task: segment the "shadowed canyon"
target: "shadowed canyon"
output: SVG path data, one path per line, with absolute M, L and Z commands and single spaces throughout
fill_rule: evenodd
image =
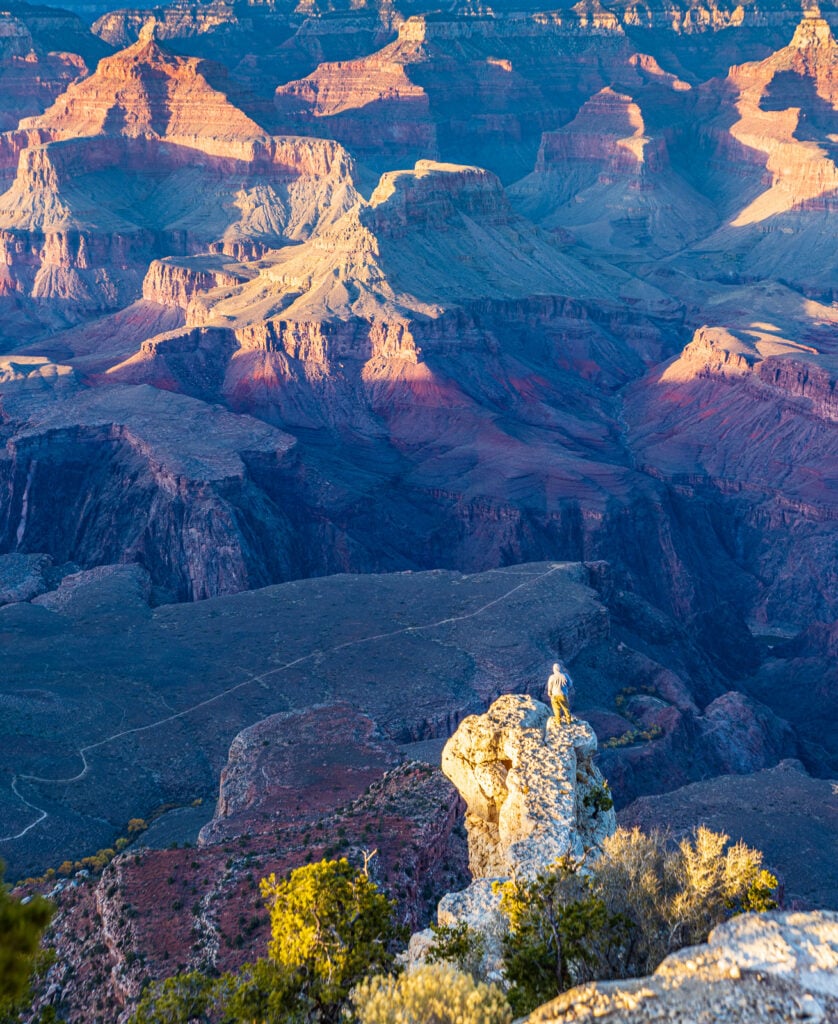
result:
M 123 10 L 67 0 L 66 10 L 15 3 L 0 12 L 0 851 L 13 880 L 110 848 L 132 819 L 148 819 L 140 853 L 120 860 L 120 897 L 101 882 L 73 894 L 67 915 L 100 915 L 108 939 L 63 937 L 62 1010 L 68 1021 L 116 1021 L 149 978 L 183 966 L 226 969 L 266 939 L 261 918 L 235 948 L 207 908 L 225 892 L 233 918 L 251 897 L 248 874 L 296 868 L 308 856 L 375 845 L 406 922 L 423 928 L 440 895 L 468 879 L 457 794 L 437 771 L 442 743 L 463 719 L 507 692 L 542 696 L 550 663 L 561 656 L 575 677 L 574 709 L 592 725 L 620 821 L 687 829 L 699 819 L 763 848 L 791 907 L 836 906 L 838 684 L 838 7 L 771 0 L 680 0 L 667 4 L 588 0 L 561 9 L 522 0 L 492 4 L 205 0 Z M 179 879 L 165 890 L 182 906 L 161 919 L 160 873 Z M 97 1016 L 85 1016 L 92 977 L 109 992 Z M 200 894 L 181 876 L 199 863 Z

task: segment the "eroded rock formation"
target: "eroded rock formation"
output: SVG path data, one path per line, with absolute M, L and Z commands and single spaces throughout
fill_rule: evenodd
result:
M 253 880 L 273 872 L 282 875 L 313 860 L 340 855 L 362 865 L 364 851 L 378 850 L 370 868 L 377 883 L 397 897 L 399 918 L 414 927 L 425 922 L 434 896 L 464 879 L 465 843 L 457 828 L 458 794 L 437 768 L 413 761 L 383 771 L 400 760 L 395 746 L 377 733 L 373 722 L 343 704 L 296 714 L 271 716 L 237 738 L 217 815 L 203 829 L 199 845 L 190 849 L 167 848 L 167 823 L 164 817 L 146 833 L 140 847 L 114 859 L 100 878 L 59 882 L 52 894 L 59 908 L 50 937 L 60 955 L 35 1006 L 52 1003 L 70 1024 L 88 1024 L 91 998 L 106 1002 L 114 1020 L 137 1001 L 146 979 L 170 977 L 173 963 L 208 972 L 233 969 L 264 955 L 269 936 L 268 918 Z M 288 763 L 294 757 L 304 777 L 294 779 Z M 243 798 L 234 810 L 228 803 L 235 787 Z M 307 741 L 320 727 L 319 745 L 311 748 Z
M 830 226 L 835 44 L 827 20 L 756 4 L 641 10 L 621 4 L 555 12 L 503 11 L 432 16 L 418 8 L 295 12 L 177 4 L 159 15 L 129 10 L 102 19 L 99 34 L 127 47 L 0 140 L 0 169 L 10 187 L 0 199 L 0 306 L 8 344 L 77 370 L 86 387 L 152 385 L 133 400 L 171 390 L 262 419 L 302 438 L 290 474 L 261 473 L 269 500 L 292 520 L 293 544 L 313 556 L 286 558 L 287 533 L 270 514 L 250 537 L 235 514 L 215 537 L 218 548 L 252 551 L 234 573 L 207 572 L 221 591 L 274 580 L 254 560 L 294 573 L 449 566 L 470 570 L 538 558 L 609 559 L 646 596 L 685 619 L 730 601 L 742 617 L 796 626 L 836 614 L 826 536 L 834 517 L 829 436 L 807 414 L 835 406 L 830 350 L 836 310 L 778 282 L 793 264 L 796 288 L 828 298 L 833 274 Z M 730 337 L 715 349 L 756 348 L 764 355 L 734 388 L 721 388 L 694 345 L 670 368 L 664 362 L 703 327 Z M 177 578 L 177 593 L 214 594 L 214 582 L 188 591 L 180 581 L 204 573 L 182 564 L 195 550 L 180 542 L 165 573 L 149 558 L 156 584 Z M 743 63 L 713 80 L 696 55 L 727 51 L 728 35 L 743 41 Z M 267 121 L 238 86 L 247 78 L 283 101 Z M 284 128 L 342 137 L 368 164 L 360 171 L 338 142 L 271 134 Z M 114 549 L 99 541 L 84 550 L 84 567 L 114 561 Z M 20 507 L 16 488 L 3 550 L 15 550 Z M 108 491 L 94 491 L 87 504 L 92 519 L 108 518 Z M 793 574 L 803 549 L 817 579 L 811 588 Z M 124 499 L 134 512 L 147 501 L 143 474 Z M 392 165 L 431 155 L 456 158 L 456 165 L 422 159 L 409 171 Z M 13 25 L 8 44 L 18 60 L 26 33 Z M 786 475 L 764 472 L 776 456 L 792 466 Z M 717 351 L 708 366 L 740 364 Z M 780 216 L 761 216 L 786 200 L 793 205 Z M 372 526 L 364 514 L 374 498 L 380 508 Z M 32 12 L 20 23 L 36 37 Z M 375 188 L 368 166 L 384 172 Z M 756 219 L 732 224 L 748 208 Z M 778 411 L 788 426 L 772 432 Z
M 444 926 L 466 923 L 485 937 L 484 971 L 490 975 L 500 970 L 500 938 L 506 926 L 499 908 L 500 895 L 493 890 L 493 881 L 510 877 L 530 880 L 565 855 L 580 859 L 596 854 L 604 838 L 617 828 L 614 810 L 602 808 L 602 798 L 608 794 L 605 782 L 592 760 L 597 748 L 596 736 L 588 724 L 575 719 L 569 726 L 561 724 L 546 705 L 524 694 L 507 694 L 497 699 L 485 714 L 464 719 L 443 750 L 442 768 L 466 801 L 466 823 L 472 884 L 464 891 L 447 894 L 438 905 L 438 923 Z M 410 947 L 411 962 L 421 961 L 431 937 L 430 931 L 414 934 Z
M 800 757 L 810 772 L 834 773 L 836 565 L 836 108 L 835 8 L 807 12 L 778 0 L 673 0 L 662 5 L 610 0 L 550 11 L 504 1 L 438 10 L 422 0 L 307 0 L 290 4 L 174 1 L 162 9 L 107 12 L 89 33 L 73 14 L 19 3 L 0 16 L 0 588 L 4 667 L 1 820 L 15 840 L 0 847 L 11 873 L 45 868 L 111 843 L 127 816 L 210 793 L 234 735 L 245 730 L 227 771 L 222 812 L 204 836 L 225 837 L 295 807 L 294 749 L 279 750 L 254 718 L 288 713 L 310 739 L 317 721 L 352 734 L 366 768 L 377 766 L 370 726 L 341 706 L 306 718 L 308 706 L 350 698 L 394 742 L 440 737 L 506 687 L 535 690 L 542 660 L 571 657 L 583 715 L 594 726 L 617 802 Z M 471 797 L 498 821 L 473 817 L 473 863 L 498 872 L 539 842 L 555 853 L 564 834 L 531 825 L 549 804 L 582 835 L 585 815 L 561 785 L 533 787 L 527 766 L 500 753 Z M 98 893 L 109 970 L 125 967 L 118 943 L 145 953 L 173 902 L 155 870 L 173 863 L 183 906 L 193 905 L 187 855 L 171 851 L 119 869 L 145 922 L 131 947 L 133 901 Z M 181 911 L 165 947 L 174 963 L 212 958 L 253 898 L 245 878 L 234 883 L 232 919 L 216 929 L 211 901 L 226 885 L 218 844 L 204 847 L 198 914 Z M 481 878 L 460 898 L 477 914 L 493 909 Z M 318 661 L 320 649 L 352 639 L 340 671 Z M 422 857 L 398 880 L 415 908 Z M 587 738 L 552 750 L 583 767 Z M 72 785 L 49 784 L 81 771 L 79 746 L 90 740 L 89 769 Z M 388 632 L 399 656 L 359 641 Z M 748 632 L 805 633 L 784 645 Z M 73 1011 L 83 1020 L 91 992 L 78 989 Z M 556 559 L 584 560 L 561 581 Z M 274 593 L 251 589 L 304 576 Z M 386 783 L 398 803 L 404 776 Z
M 16 128 L 21 117 L 39 114 L 55 100 L 69 85 L 89 73 L 85 56 L 91 63 L 107 49 L 83 28 L 81 20 L 67 11 L 18 5 L 12 10 L 6 9 L 0 12 L 0 131 L 8 131 Z M 54 45 L 59 38 L 61 42 L 60 49 Z
M 715 112 L 704 130 L 709 143 L 709 180 L 727 217 L 722 226 L 699 245 L 699 250 L 738 254 L 737 273 L 751 277 L 780 277 L 813 298 L 836 299 L 836 262 L 834 248 L 830 243 L 830 217 L 835 215 L 838 178 L 833 146 L 838 98 L 838 45 L 828 22 L 813 9 L 805 14 L 787 45 L 760 61 L 733 66 L 721 91 L 722 103 L 719 110 L 719 90 L 708 84 L 702 92 L 702 106 Z M 732 168 L 739 187 L 729 187 Z
M 147 31 L 133 46 L 101 61 L 94 74 L 70 86 L 45 113 L 22 120 L 18 130 L 0 138 L 1 161 L 17 166 L 16 176 L 0 199 L 0 295 L 11 310 L 22 305 L 36 321 L 43 318 L 52 326 L 124 306 L 140 296 L 143 275 L 153 257 L 218 250 L 242 259 L 260 256 L 270 246 L 308 235 L 317 222 L 351 206 L 355 198 L 349 154 L 332 141 L 271 136 L 226 97 L 223 68 L 169 53 Z
M 605 252 L 657 254 L 676 251 L 709 233 L 718 221 L 715 209 L 672 167 L 664 131 L 650 129 L 634 97 L 606 87 L 586 102 L 568 125 L 543 134 L 534 172 L 510 188 L 510 195 L 517 208 L 547 228 L 568 230 L 577 240 Z M 660 77 L 675 94 L 689 90 L 688 84 L 660 71 Z
M 602 838 L 614 831 L 616 821 L 613 811 L 596 811 L 591 798 L 595 791 L 604 787 L 604 780 L 592 760 L 597 748 L 596 736 L 588 724 L 577 720 L 570 725 L 562 725 L 545 705 L 531 697 L 511 694 L 499 698 L 484 715 L 467 717 L 443 750 L 442 769 L 459 790 L 467 805 L 466 819 L 472 876 L 476 879 L 512 875 L 527 878 L 566 854 L 579 858 L 600 845 Z

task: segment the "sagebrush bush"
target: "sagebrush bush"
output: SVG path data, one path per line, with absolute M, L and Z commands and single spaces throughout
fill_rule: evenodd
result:
M 526 1013 L 575 984 L 592 980 L 634 977 L 651 973 L 670 952 L 705 941 L 713 927 L 740 912 L 771 910 L 777 880 L 762 867 L 762 854 L 740 842 L 729 846 L 729 837 L 702 827 L 675 845 L 665 833 L 621 829 L 604 841 L 602 855 L 589 865 L 567 856 L 532 881 L 511 881 L 498 886 L 510 931 L 504 939 L 504 971 L 510 984 L 509 999 L 515 1013 Z
M 778 881 L 762 867 L 762 853 L 740 842 L 730 845 L 728 836 L 699 826 L 692 839 L 685 838 L 674 846 L 663 832 L 619 829 L 603 842 L 603 854 L 592 867 L 594 889 L 609 910 L 625 915 L 631 923 L 631 940 L 620 959 L 624 977 L 651 973 L 668 954 L 685 946 L 704 942 L 713 927 L 742 911 L 765 911 L 777 905 L 770 896 Z
M 356 987 L 351 998 L 357 1024 L 511 1024 L 512 1012 L 499 986 L 475 982 L 472 977 L 445 963 L 425 965 L 400 976 L 370 977 Z

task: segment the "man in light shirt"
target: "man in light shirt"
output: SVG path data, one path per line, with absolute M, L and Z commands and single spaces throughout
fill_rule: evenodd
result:
M 565 721 L 569 724 L 572 718 L 569 706 L 570 694 L 573 685 L 571 679 L 564 666 L 560 661 L 553 665 L 553 671 L 548 680 L 547 691 L 552 707 L 554 716 L 561 722 Z

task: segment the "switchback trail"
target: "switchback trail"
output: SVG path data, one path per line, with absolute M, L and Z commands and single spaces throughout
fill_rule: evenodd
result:
M 259 674 L 252 675 L 208 698 L 180 711 L 145 725 L 119 731 L 93 743 L 85 745 L 76 750 L 83 766 L 78 773 L 69 777 L 49 778 L 26 774 L 15 774 L 10 788 L 23 804 L 38 813 L 38 817 L 15 835 L 0 836 L 0 843 L 12 842 L 20 839 L 47 819 L 48 812 L 25 798 L 18 789 L 18 782 L 30 782 L 42 785 L 64 785 L 76 783 L 86 777 L 91 769 L 87 756 L 90 752 L 127 736 L 140 734 L 159 728 L 222 700 L 233 693 L 247 686 L 264 681 L 316 658 L 360 645 L 382 641 L 413 632 L 421 632 L 476 618 L 491 608 L 503 603 L 520 590 L 535 584 L 557 572 L 563 566 L 559 562 L 543 572 L 535 574 L 523 574 L 499 569 L 487 571 L 505 575 L 525 575 L 525 579 L 494 599 L 469 612 L 439 619 L 429 623 L 408 626 L 343 642 L 326 649 L 317 649 Z

